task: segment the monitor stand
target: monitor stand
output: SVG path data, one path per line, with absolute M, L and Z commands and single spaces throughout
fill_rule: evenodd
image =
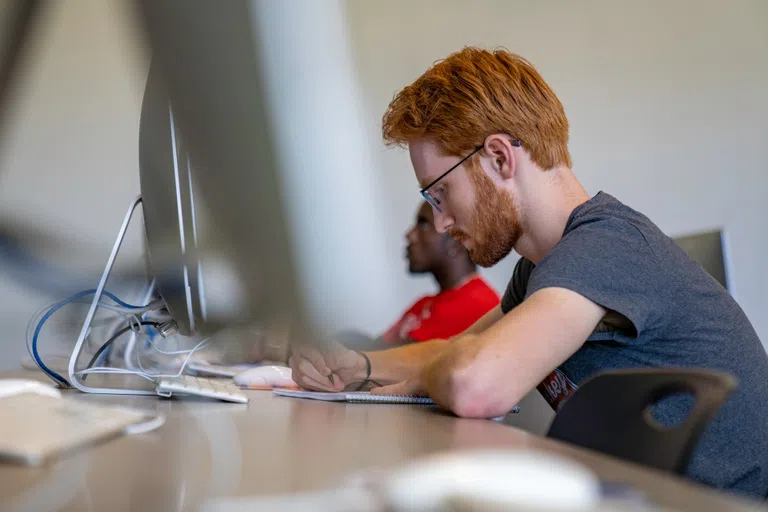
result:
M 142 198 L 139 196 L 131 202 L 100 280 L 76 343 L 69 360 L 68 373 L 69 380 L 73 387 L 85 393 L 133 395 L 156 395 L 155 390 L 143 389 L 117 388 L 104 388 L 87 386 L 76 373 L 76 364 L 82 353 L 85 340 L 91 328 L 92 323 L 108 279 L 132 218 L 137 208 L 142 202 Z M 135 340 L 131 341 L 130 345 L 135 345 Z

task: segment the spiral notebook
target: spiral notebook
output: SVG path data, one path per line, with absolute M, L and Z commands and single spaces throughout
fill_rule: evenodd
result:
M 434 401 L 431 398 L 405 395 L 379 395 L 368 392 L 340 392 L 336 393 L 322 392 L 317 392 L 302 390 L 274 389 L 273 394 L 281 396 L 327 401 L 361 403 L 376 403 L 399 404 L 412 404 L 433 405 Z

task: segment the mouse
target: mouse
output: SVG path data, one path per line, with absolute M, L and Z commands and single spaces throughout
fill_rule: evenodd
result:
M 437 511 L 451 509 L 485 511 L 519 509 L 577 511 L 594 509 L 601 501 L 600 481 L 591 471 L 573 461 L 549 453 L 510 449 L 496 449 L 445 453 L 418 460 L 390 474 L 384 485 L 384 497 L 393 509 L 407 511 Z
M 24 393 L 34 393 L 55 398 L 61 398 L 61 392 L 56 388 L 50 385 L 31 379 L 0 379 L 0 398 L 13 396 Z
M 261 366 L 238 373 L 233 377 L 235 384 L 251 389 L 293 388 L 298 388 L 292 378 L 292 372 L 290 368 L 284 366 L 272 365 L 267 366 Z

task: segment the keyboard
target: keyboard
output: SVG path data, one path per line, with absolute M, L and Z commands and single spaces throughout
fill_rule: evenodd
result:
M 27 392 L 13 396 L 3 397 L 0 402 L 0 460 L 33 465 L 43 464 L 49 459 L 104 440 L 124 434 L 132 427 L 155 419 L 153 415 L 143 412 L 91 403 L 67 397 L 57 398 Z
M 190 376 L 187 375 L 178 377 L 160 379 L 156 389 L 157 394 L 165 397 L 169 397 L 175 394 L 182 394 L 199 396 L 231 402 L 242 403 L 248 403 L 248 398 L 231 379 L 215 379 Z

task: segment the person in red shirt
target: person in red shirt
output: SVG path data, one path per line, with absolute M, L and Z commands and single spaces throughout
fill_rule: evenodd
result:
M 446 233 L 438 233 L 434 228 L 432 208 L 425 201 L 418 210 L 415 225 L 406 233 L 409 270 L 412 274 L 431 273 L 441 290 L 436 294 L 420 298 L 378 339 L 386 346 L 431 340 L 436 338 L 447 339 L 462 332 L 500 303 L 499 295 L 477 272 L 476 266 L 471 260 L 467 251 L 461 244 Z

